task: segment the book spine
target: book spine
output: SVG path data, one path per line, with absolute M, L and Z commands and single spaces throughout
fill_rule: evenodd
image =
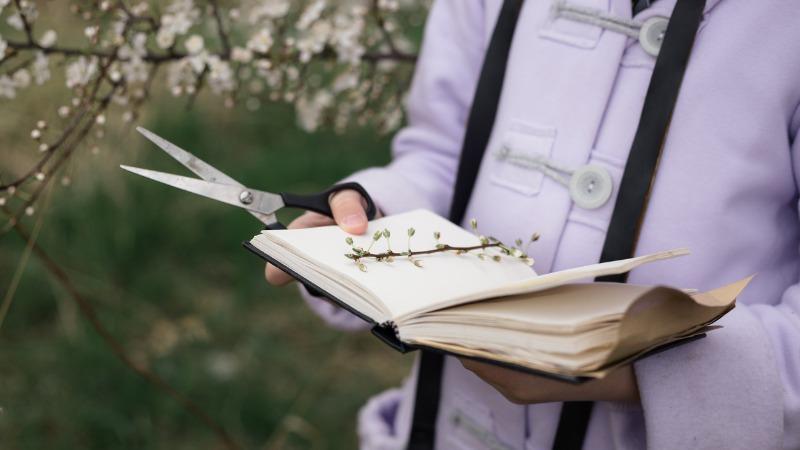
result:
M 415 350 L 401 341 L 398 336 L 396 325 L 392 322 L 386 322 L 384 323 L 374 325 L 371 330 L 372 334 L 391 347 L 401 353 L 406 353 Z

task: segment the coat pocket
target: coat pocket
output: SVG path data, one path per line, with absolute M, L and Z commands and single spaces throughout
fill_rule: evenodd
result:
M 541 171 L 531 167 L 530 162 L 549 159 L 552 153 L 556 135 L 556 129 L 552 127 L 513 121 L 490 156 L 493 167 L 491 178 L 493 184 L 504 187 L 527 196 L 536 196 L 540 191 L 545 174 Z
M 438 440 L 447 450 L 472 450 L 477 449 L 500 450 L 515 450 L 512 446 L 502 441 L 496 432 L 493 414 L 487 406 L 478 400 L 471 398 L 468 393 L 456 393 L 450 400 L 443 410 L 445 417 L 445 425 L 441 431 L 443 438 Z

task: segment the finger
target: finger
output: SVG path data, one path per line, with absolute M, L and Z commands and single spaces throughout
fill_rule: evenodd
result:
M 314 212 L 309 211 L 303 214 L 291 222 L 287 227 L 289 229 L 295 229 L 308 228 L 331 225 L 335 224 L 334 220 L 327 216 Z
M 368 219 L 366 215 L 363 197 L 357 191 L 351 190 L 345 190 L 334 194 L 330 199 L 330 205 L 336 223 L 346 232 L 359 235 L 366 232 Z
M 274 286 L 281 286 L 286 284 L 290 282 L 293 278 L 289 275 L 284 272 L 271 264 L 266 264 L 265 269 L 265 277 L 268 283 Z

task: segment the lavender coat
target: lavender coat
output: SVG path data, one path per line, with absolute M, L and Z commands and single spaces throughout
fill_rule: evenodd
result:
M 798 197 L 800 155 L 800 1 L 709 0 L 666 143 L 637 250 L 641 254 L 682 246 L 691 248 L 692 256 L 635 270 L 629 280 L 634 283 L 668 283 L 687 288 L 709 289 L 757 272 L 735 309 L 720 322 L 725 327 L 706 338 L 635 363 L 642 404 L 597 403 L 587 436 L 586 449 L 800 449 L 800 275 Z M 543 236 L 533 251 L 540 274 L 598 261 L 621 175 L 633 137 L 655 60 L 633 38 L 594 26 L 551 17 L 552 0 L 526 0 L 515 37 L 495 128 L 466 216 L 477 218 L 484 232 L 511 241 L 537 230 Z M 485 48 L 503 0 L 438 0 L 433 7 L 408 104 L 409 125 L 398 133 L 393 145 L 394 161 L 386 167 L 368 169 L 354 175 L 387 214 L 423 207 L 447 216 L 465 123 Z M 445 364 L 437 449 L 550 449 L 562 404 L 514 405 L 451 358 Z M 612 199 L 598 210 L 575 207 L 565 187 L 538 173 L 510 166 L 491 155 L 508 138 L 523 143 L 563 165 L 575 167 L 591 162 L 607 168 L 616 184 Z M 414 372 L 403 386 L 373 397 L 361 411 L 359 430 L 362 450 L 402 449 L 408 432 L 415 382 Z M 332 325 L 344 328 L 364 327 L 358 319 L 328 304 L 309 298 L 311 306 Z M 624 18 L 631 18 L 631 0 L 568 0 Z M 661 0 L 635 18 L 669 16 L 676 0 Z

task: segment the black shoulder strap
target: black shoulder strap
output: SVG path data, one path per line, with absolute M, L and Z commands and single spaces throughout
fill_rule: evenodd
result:
M 466 207 L 472 192 L 483 155 L 491 134 L 498 106 L 498 102 L 504 80 L 508 56 L 510 48 L 523 0 L 505 0 L 497 20 L 483 63 L 466 127 L 451 207 L 450 220 L 455 223 L 460 223 L 463 219 Z M 413 415 L 407 450 L 433 450 L 435 443 L 435 429 L 440 397 L 442 372 L 444 358 L 441 354 L 423 351 L 420 357 Z
M 670 20 L 649 85 L 639 123 L 623 175 L 601 255 L 600 262 L 610 261 L 628 258 L 633 256 L 656 172 L 674 108 L 705 5 L 705 0 L 678 0 Z M 593 406 L 593 402 L 564 402 L 553 446 L 554 450 L 581 450 L 587 432 Z M 627 273 L 596 278 L 596 281 L 618 282 L 623 283 L 627 281 Z
M 627 258 L 633 256 L 642 221 L 671 118 L 705 4 L 705 0 L 678 0 L 669 23 L 647 92 L 639 124 L 620 185 L 619 192 L 601 255 L 601 262 Z M 450 219 L 456 224 L 462 221 L 494 123 L 511 41 L 523 0 L 505 0 L 487 52 L 467 125 L 457 177 Z M 441 355 L 425 352 L 421 355 L 411 433 L 408 446 L 408 450 L 429 450 L 434 448 L 436 423 L 441 386 L 443 359 Z M 557 450 L 581 450 L 591 416 L 592 402 L 565 402 L 553 446 Z M 598 278 L 598 281 L 626 282 L 626 275 Z

